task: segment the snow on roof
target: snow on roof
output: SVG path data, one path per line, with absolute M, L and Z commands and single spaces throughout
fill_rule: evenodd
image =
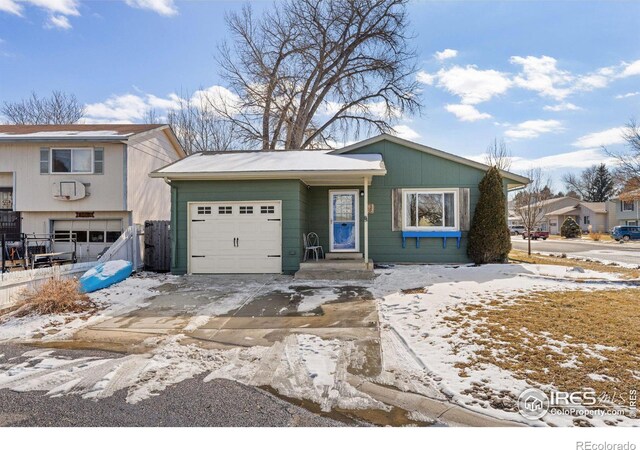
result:
M 545 214 L 545 216 L 550 216 L 563 215 L 574 212 L 577 212 L 577 207 L 575 206 L 571 206 L 563 208 L 553 211 L 551 211 Z
M 163 127 L 164 125 L 116 124 L 72 124 L 70 125 L 0 125 L 0 141 L 33 140 L 43 141 L 44 140 L 75 140 L 125 139 L 133 135 L 158 128 Z
M 191 173 L 206 174 L 240 173 L 255 172 L 311 172 L 326 171 L 330 172 L 343 171 L 347 172 L 360 171 L 373 172 L 378 171 L 385 172 L 384 163 L 380 154 L 339 155 L 327 153 L 329 151 L 308 150 L 295 150 L 291 151 L 248 151 L 205 153 L 197 153 L 156 171 L 157 174 L 187 174 Z

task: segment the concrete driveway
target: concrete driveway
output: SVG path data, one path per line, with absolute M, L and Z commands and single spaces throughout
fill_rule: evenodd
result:
M 570 256 L 615 262 L 625 264 L 633 264 L 640 265 L 640 242 L 635 242 L 619 243 L 614 241 L 604 242 L 596 242 L 586 239 L 575 239 L 567 240 L 549 239 L 545 241 L 539 240 L 531 241 L 532 252 L 549 253 L 564 253 Z M 518 250 L 527 251 L 528 242 L 518 235 L 511 238 L 513 248 Z
M 333 282 L 296 282 L 293 277 L 280 275 L 201 275 L 179 277 L 177 281 L 160 286 L 158 295 L 150 298 L 148 306 L 83 329 L 76 333 L 74 341 L 79 345 L 117 350 L 124 346 L 129 351 L 147 351 L 145 339 L 152 336 L 184 334 L 188 338 L 183 342 L 192 342 L 207 348 L 245 347 L 258 345 L 269 346 L 293 333 L 313 334 L 323 338 L 336 338 L 363 341 L 378 340 L 378 319 L 375 302 L 366 285 L 340 284 Z

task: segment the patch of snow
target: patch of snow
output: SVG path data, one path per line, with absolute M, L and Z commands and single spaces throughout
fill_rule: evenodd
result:
M 152 275 L 144 274 L 140 276 L 133 276 L 108 288 L 88 294 L 91 300 L 104 308 L 88 317 L 86 313 L 71 314 L 31 315 L 23 317 L 12 317 L 5 321 L 0 323 L 0 341 L 11 340 L 29 340 L 41 334 L 40 341 L 53 341 L 70 339 L 77 330 L 97 323 L 109 318 L 126 313 L 146 305 L 149 298 L 157 294 L 155 288 L 172 279 L 161 275 Z

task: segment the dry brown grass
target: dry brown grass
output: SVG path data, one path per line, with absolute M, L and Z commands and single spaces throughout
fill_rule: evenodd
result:
M 4 315 L 16 317 L 21 317 L 32 314 L 42 315 L 72 313 L 80 313 L 97 309 L 97 305 L 91 301 L 87 295 L 79 292 L 77 279 L 67 279 L 61 280 L 51 279 L 35 289 L 31 289 L 26 292 L 21 300 L 15 305 L 9 309 L 3 311 Z
M 603 272 L 620 274 L 623 278 L 632 279 L 640 278 L 640 269 L 635 269 L 627 268 L 615 265 L 608 265 L 594 261 L 588 261 L 565 258 L 557 256 L 547 256 L 535 254 L 529 256 L 526 252 L 518 250 L 512 250 L 509 255 L 510 261 L 516 263 L 524 263 L 539 264 L 556 265 L 570 267 L 579 267 L 586 269 Z
M 536 292 L 512 299 L 507 303 L 478 304 L 461 306 L 455 310 L 456 315 L 446 317 L 447 325 L 456 330 L 465 342 L 481 346 L 471 361 L 457 365 L 461 376 L 468 376 L 468 372 L 479 364 L 493 364 L 534 385 L 551 385 L 560 390 L 577 391 L 592 387 L 598 395 L 604 394 L 628 396 L 630 391 L 640 387 L 640 289 L 625 289 L 606 291 L 582 291 Z M 605 378 L 591 379 L 590 374 Z
M 589 238 L 594 241 L 599 241 L 602 239 L 603 235 L 602 233 L 596 231 L 596 232 L 593 231 L 589 233 Z

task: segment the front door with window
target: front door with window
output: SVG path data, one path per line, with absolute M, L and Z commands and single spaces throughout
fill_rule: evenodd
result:
M 330 252 L 359 252 L 359 191 L 355 190 L 333 190 L 329 192 L 330 215 Z

